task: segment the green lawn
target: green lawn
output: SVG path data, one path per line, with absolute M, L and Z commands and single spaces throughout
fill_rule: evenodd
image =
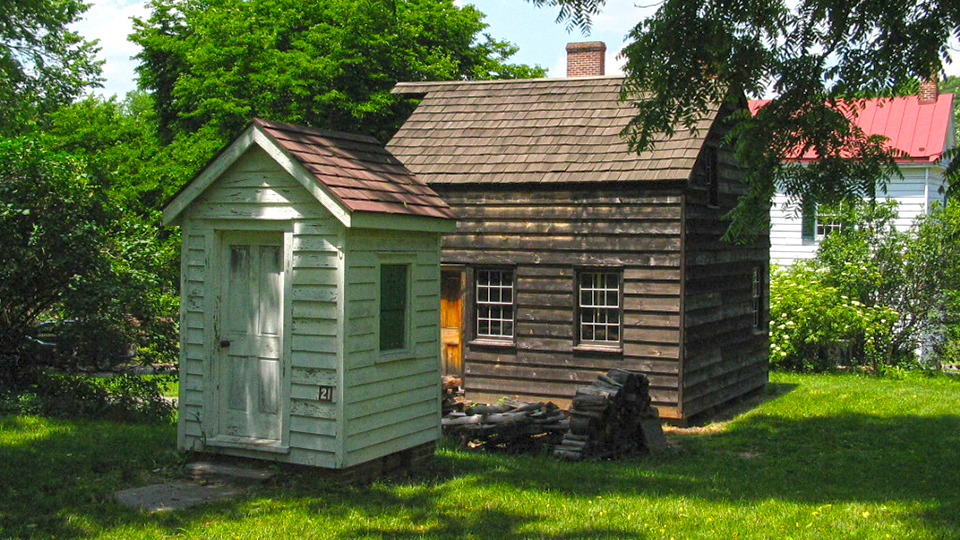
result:
M 275 484 L 261 487 L 236 500 L 169 514 L 148 515 L 118 507 L 111 499 L 113 489 L 141 484 L 174 471 L 180 458 L 172 449 L 175 429 L 0 416 L 0 537 L 262 539 L 294 538 L 402 540 L 420 538 L 512 540 L 604 538 L 658 540 L 750 538 L 759 539 L 960 539 L 960 381 L 943 378 L 898 380 L 836 375 L 820 376 L 775 374 L 761 402 L 728 422 L 669 433 L 674 449 L 661 456 L 628 462 L 566 463 L 543 457 L 474 454 L 442 449 L 430 469 L 404 481 L 386 481 L 363 487 L 338 486 L 304 472 L 283 474 Z

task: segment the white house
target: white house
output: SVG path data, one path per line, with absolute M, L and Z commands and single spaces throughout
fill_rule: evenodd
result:
M 956 132 L 953 118 L 954 94 L 938 94 L 935 83 L 924 83 L 918 96 L 869 99 L 856 120 L 857 125 L 868 135 L 878 134 L 887 137 L 889 145 L 903 153 L 897 160 L 903 178 L 891 178 L 886 187 L 886 193 L 878 189 L 878 200 L 897 200 L 899 215 L 896 225 L 900 230 L 908 229 L 916 217 L 927 212 L 932 201 L 945 201 L 946 186 L 945 171 L 948 163 L 943 157 L 944 152 L 956 145 Z M 816 253 L 820 239 L 836 224 L 826 215 L 818 214 L 815 208 L 807 207 L 801 216 L 792 208 L 784 207 L 788 200 L 784 194 L 776 193 L 771 210 L 771 262 L 788 266 L 796 260 L 812 258 Z M 752 112 L 768 102 L 755 99 L 749 103 Z M 814 154 L 794 157 L 802 162 L 817 159 Z

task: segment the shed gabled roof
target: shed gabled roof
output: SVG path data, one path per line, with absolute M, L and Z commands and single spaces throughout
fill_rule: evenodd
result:
M 896 159 L 901 162 L 919 161 L 924 162 L 936 162 L 940 160 L 948 142 L 953 112 L 953 94 L 940 94 L 936 100 L 928 103 L 921 102 L 917 95 L 885 98 L 864 99 L 863 108 L 859 110 L 854 122 L 867 135 L 881 135 L 888 139 L 887 144 L 892 148 L 904 153 Z M 767 104 L 770 100 L 750 100 L 749 105 L 751 113 L 755 114 L 758 109 Z M 793 155 L 788 157 L 804 161 L 816 160 L 818 155 L 809 149 L 803 156 Z
M 446 219 L 456 217 L 449 206 L 375 139 L 370 137 L 280 123 L 256 118 L 246 130 L 216 157 L 174 197 L 164 210 L 164 221 L 169 224 L 208 186 L 252 145 L 256 144 L 265 150 L 346 225 L 351 226 L 349 216 L 356 212 Z
M 621 133 L 636 112 L 632 105 L 618 100 L 623 77 L 597 77 L 593 78 L 400 83 L 394 88 L 395 93 L 424 95 L 421 103 L 388 144 L 389 150 L 428 184 L 449 184 L 482 182 L 515 183 L 644 181 L 688 180 L 716 114 L 716 110 L 699 122 L 696 132 L 680 128 L 672 138 L 662 137 L 653 148 L 638 155 L 630 151 Z

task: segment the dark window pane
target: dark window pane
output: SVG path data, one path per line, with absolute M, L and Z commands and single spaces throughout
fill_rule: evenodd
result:
M 405 334 L 407 287 L 407 265 L 381 265 L 380 313 L 380 350 L 389 350 L 400 349 L 405 346 Z

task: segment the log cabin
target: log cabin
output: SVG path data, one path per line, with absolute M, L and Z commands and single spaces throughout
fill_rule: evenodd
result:
M 681 129 L 640 154 L 630 152 L 621 133 L 635 113 L 631 104 L 619 101 L 622 77 L 603 76 L 603 43 L 569 44 L 568 78 L 556 79 L 399 83 L 393 91 L 420 99 L 419 105 L 388 144 L 388 149 L 451 206 L 457 217 L 456 231 L 442 236 L 441 329 L 443 372 L 463 376 L 468 399 L 490 403 L 502 396 L 548 399 L 566 406 L 578 386 L 590 384 L 598 374 L 617 367 L 646 373 L 660 416 L 680 424 L 763 386 L 767 380 L 768 352 L 767 327 L 769 240 L 765 235 L 746 246 L 721 241 L 727 225 L 724 218 L 743 192 L 735 155 L 721 142 L 726 131 L 724 118 L 746 101 L 718 105 L 691 130 Z

